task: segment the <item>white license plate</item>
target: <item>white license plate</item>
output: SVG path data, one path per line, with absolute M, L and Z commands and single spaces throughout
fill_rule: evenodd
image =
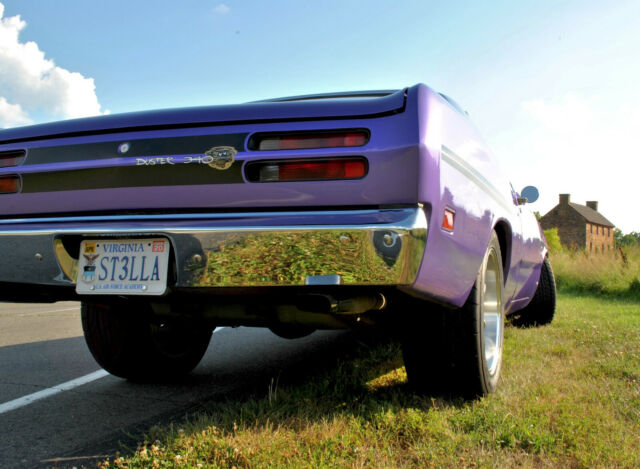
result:
M 166 290 L 170 246 L 168 240 L 163 238 L 143 239 L 85 240 L 81 242 L 80 248 L 76 286 L 76 292 L 80 294 L 156 295 L 162 295 Z

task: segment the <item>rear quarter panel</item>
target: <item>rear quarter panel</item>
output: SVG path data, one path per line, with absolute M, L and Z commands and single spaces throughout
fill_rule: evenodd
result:
M 407 111 L 415 113 L 419 130 L 419 148 L 420 156 L 418 198 L 427 207 L 430 227 L 424 259 L 417 279 L 413 287 L 414 291 L 456 307 L 463 305 L 474 283 L 493 229 L 497 227 L 504 232 L 505 283 L 504 296 L 507 312 L 517 290 L 520 259 L 513 253 L 522 251 L 522 237 L 518 211 L 511 188 L 498 169 L 491 151 L 468 118 L 460 114 L 439 95 L 424 85 L 410 88 Z M 455 212 L 455 226 L 452 232 L 441 229 L 445 208 Z

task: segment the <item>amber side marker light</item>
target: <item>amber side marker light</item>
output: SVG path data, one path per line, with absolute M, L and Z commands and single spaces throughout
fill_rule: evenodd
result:
M 365 130 L 350 130 L 346 131 L 331 131 L 275 134 L 277 133 L 262 133 L 252 136 L 249 142 L 249 149 L 260 151 L 289 150 L 328 148 L 358 147 L 366 144 L 369 140 L 369 132 Z
M 7 194 L 20 192 L 21 188 L 21 181 L 19 176 L 15 175 L 9 175 L 7 176 L 0 176 L 0 194 Z
M 361 179 L 367 174 L 368 168 L 366 159 L 361 157 L 356 158 L 342 158 L 320 159 L 265 161 L 255 162 L 247 164 L 246 171 L 247 179 L 251 182 L 269 182 L 331 180 Z
M 0 152 L 0 168 L 12 167 L 20 165 L 25 159 L 26 153 L 24 150 L 15 150 L 9 151 Z
M 453 232 L 454 228 L 455 212 L 449 209 L 445 209 L 444 214 L 442 226 L 442 230 L 443 229 L 447 231 Z

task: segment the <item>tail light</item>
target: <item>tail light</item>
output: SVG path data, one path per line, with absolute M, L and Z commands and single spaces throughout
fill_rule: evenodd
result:
M 14 150 L 8 151 L 0 152 L 0 168 L 12 167 L 20 165 L 25 159 L 26 153 L 24 150 Z
M 350 158 L 340 158 L 320 159 L 264 161 L 249 163 L 246 168 L 247 179 L 251 182 L 307 181 L 322 180 L 342 180 L 363 178 L 367 174 L 368 168 L 366 159 L 362 157 L 354 157 Z
M 331 131 L 275 134 L 277 133 L 267 133 L 257 134 L 252 137 L 249 142 L 249 149 L 258 151 L 291 150 L 329 148 L 357 147 L 365 145 L 369 140 L 369 132 L 365 130 L 345 130 L 343 131 Z
M 8 175 L 6 176 L 0 176 L 0 194 L 7 194 L 20 192 L 21 188 L 21 181 L 19 176 L 15 175 Z

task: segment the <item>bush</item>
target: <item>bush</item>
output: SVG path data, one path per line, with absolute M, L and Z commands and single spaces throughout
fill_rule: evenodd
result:
M 550 252 L 559 252 L 563 250 L 558 233 L 558 228 L 551 228 L 543 231 L 546 239 L 548 248 Z

